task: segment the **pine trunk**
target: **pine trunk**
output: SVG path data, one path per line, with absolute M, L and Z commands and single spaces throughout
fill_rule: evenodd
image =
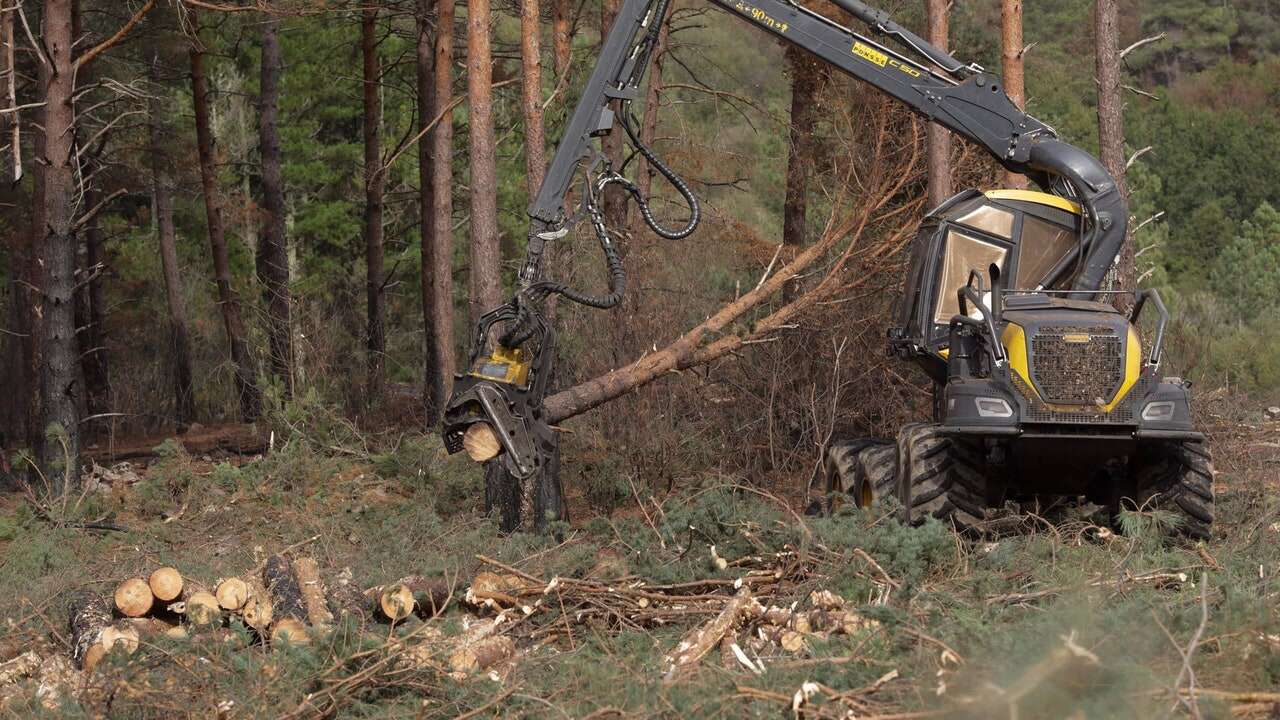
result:
M 1129 195 L 1126 178 L 1127 169 L 1119 41 L 1119 25 L 1117 0 L 1098 0 L 1095 11 L 1096 67 L 1098 86 L 1097 110 L 1099 129 L 1100 160 L 1114 178 L 1122 195 L 1127 199 Z M 1116 289 L 1127 290 L 1136 289 L 1135 247 L 1131 236 L 1126 240 L 1120 256 Z M 1117 299 L 1128 300 L 1123 296 Z
M 267 311 L 267 333 L 273 374 L 282 386 L 286 397 L 291 397 L 293 390 L 293 354 L 290 315 L 291 311 L 289 259 L 285 229 L 285 206 L 281 151 L 278 126 L 279 85 L 283 61 L 278 36 L 279 18 L 268 14 L 262 21 L 262 49 L 260 83 L 260 121 L 259 134 L 262 171 L 262 188 L 265 222 L 256 253 L 256 270 L 262 284 Z
M 1023 25 L 1023 0 L 1002 0 L 1002 54 L 1005 91 L 1013 102 L 1020 108 L 1025 109 L 1026 100 L 1025 95 Z M 1027 186 L 1027 179 L 1021 175 L 1007 172 L 1005 183 L 1007 187 L 1024 190 Z
M 928 131 L 928 202 L 931 209 L 939 206 L 954 194 L 951 176 L 951 133 L 937 124 L 930 123 Z M 927 0 L 927 41 L 945 51 L 949 46 L 949 0 Z
M 568 69 L 570 64 L 572 43 L 571 32 L 571 19 L 570 14 L 572 10 L 569 0 L 553 0 L 553 26 L 552 30 L 553 44 L 553 56 L 554 70 L 558 81 Z
M 525 128 L 525 154 L 526 180 L 529 197 L 533 197 L 541 186 L 546 167 L 542 103 L 540 47 L 540 12 L 538 0 L 523 0 L 521 18 L 522 112 Z
M 380 64 L 377 52 L 377 8 L 367 8 L 362 12 L 361 43 L 363 63 L 363 123 L 365 194 L 364 229 L 367 275 L 366 280 L 367 302 L 367 370 L 366 401 L 373 405 L 382 397 L 385 377 L 385 318 L 383 220 L 384 173 L 381 169 L 380 129 L 382 112 L 380 96 Z
M 43 146 L 40 151 L 43 182 L 43 205 L 36 210 L 41 222 L 43 277 L 41 300 L 35 316 L 43 320 L 36 356 L 40 377 L 40 413 L 36 431 L 43 435 L 56 427 L 57 438 L 40 442 L 39 464 L 55 495 L 78 484 L 80 451 L 80 394 L 78 352 L 74 318 L 74 294 L 77 245 L 73 234 L 75 185 L 73 149 L 74 131 L 74 71 L 72 59 L 71 0 L 45 0 L 42 19 L 42 39 L 49 62 L 40 64 L 40 79 L 45 91 Z
M 791 72 L 791 87 L 789 147 L 784 204 L 783 229 L 783 245 L 799 247 L 806 243 L 807 187 L 812 167 L 816 107 L 820 69 L 810 56 L 796 48 L 790 46 L 785 53 Z M 798 287 L 790 282 L 784 290 L 784 301 L 788 301 L 795 296 Z
M 197 39 L 190 51 L 190 57 L 196 134 L 207 225 L 219 304 L 234 370 L 235 381 L 242 417 L 245 422 L 254 422 L 261 413 L 261 398 L 257 383 L 257 371 L 245 339 L 245 331 L 239 298 L 233 285 L 221 205 L 214 150 L 215 142 L 210 124 L 209 93 L 205 72 L 203 47 Z
M 452 165 L 453 111 L 447 109 L 452 101 L 452 81 L 454 0 L 418 0 L 417 77 L 419 101 L 419 124 L 424 128 L 439 116 L 438 122 L 419 143 L 421 250 L 421 282 L 424 328 L 424 403 L 428 423 L 435 423 L 449 394 L 454 370 L 453 353 L 453 314 Z M 429 18 L 434 5 L 436 12 L 435 43 L 432 47 Z
M 165 131 L 162 117 L 165 109 L 153 100 L 150 105 L 151 118 L 148 124 L 154 210 L 168 315 L 169 343 L 169 361 L 174 383 L 175 419 L 179 432 L 184 431 L 194 418 L 194 397 L 187 316 L 176 246 L 176 231 L 174 221 L 174 185 L 169 166 L 170 160 L 163 148 L 163 135 Z M 150 50 L 150 77 L 153 83 L 159 83 L 159 56 L 155 50 Z
M 103 278 L 106 260 L 102 233 L 95 216 L 86 224 L 85 233 L 86 265 L 91 276 L 84 289 L 87 309 L 87 322 L 84 326 L 82 354 L 82 370 L 85 376 L 86 396 L 86 406 L 90 416 L 106 413 L 110 407 L 110 382 L 108 356 L 106 345 L 106 319 L 107 303 Z M 100 196 L 96 191 L 86 195 L 86 204 L 90 207 L 95 207 Z
M 468 5 L 468 44 L 469 154 L 471 173 L 470 224 L 471 240 L 471 273 L 470 314 L 472 322 L 477 322 L 484 313 L 495 308 L 502 302 L 501 255 L 496 202 L 497 191 L 494 123 L 492 111 L 492 66 L 490 28 L 491 18 L 490 0 L 469 0 Z

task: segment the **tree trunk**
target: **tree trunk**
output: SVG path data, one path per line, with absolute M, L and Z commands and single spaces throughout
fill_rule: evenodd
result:
M 1025 99 L 1023 23 L 1023 0 L 1002 0 L 1002 54 L 1005 91 L 1014 103 L 1025 111 Z M 1009 188 L 1022 189 L 1027 188 L 1027 179 L 1022 175 L 1007 172 L 1005 183 Z
M 266 15 L 262 21 L 262 47 L 260 89 L 260 145 L 263 203 L 265 222 L 256 253 L 257 273 L 262 284 L 267 308 L 267 331 L 273 374 L 282 385 L 286 398 L 293 397 L 293 355 L 290 314 L 289 261 L 285 228 L 285 207 L 281 152 L 278 127 L 279 84 L 282 71 L 282 54 L 277 35 L 279 20 L 275 15 Z
M 43 319 L 43 337 L 39 338 L 40 410 L 37 433 L 53 433 L 57 436 L 40 443 L 39 464 L 55 495 L 79 484 L 80 418 L 78 359 L 74 317 L 74 293 L 77 247 L 73 233 L 75 188 L 73 160 L 74 118 L 74 71 L 72 59 L 71 0 L 45 0 L 42 19 L 42 37 L 49 63 L 40 63 L 40 79 L 45 91 L 43 146 L 41 150 L 43 212 L 38 208 L 37 217 L 43 217 L 41 230 L 43 271 L 42 303 L 36 316 Z
M 951 197 L 954 191 L 951 176 L 951 136 L 949 131 L 931 122 L 928 131 L 928 204 L 930 209 L 937 207 Z M 944 51 L 949 48 L 949 0 L 927 0 L 927 29 L 926 40 Z
M 526 181 L 530 200 L 536 194 L 542 182 L 546 170 L 542 102 L 540 46 L 540 12 L 538 0 L 523 0 L 522 5 L 521 23 L 522 113 L 525 126 L 525 149 Z
M 419 144 L 421 239 L 421 285 L 424 327 L 424 403 L 428 423 L 435 423 L 449 395 L 454 369 L 453 353 L 452 206 L 452 163 L 453 111 L 447 109 L 452 101 L 452 81 L 454 0 L 418 0 L 417 77 L 419 101 L 419 123 L 422 128 L 440 116 L 438 123 Z M 433 5 L 436 9 L 435 46 L 431 44 L 428 19 Z
M 85 266 L 89 277 L 81 292 L 84 309 L 84 321 L 80 324 L 81 364 L 85 382 L 87 412 L 91 417 L 107 412 L 110 406 L 110 384 L 106 343 L 106 301 L 103 275 L 106 270 L 102 234 L 96 216 L 85 225 Z M 100 201 L 100 193 L 91 191 L 86 193 L 85 206 L 92 208 Z
M 367 402 L 373 405 L 381 398 L 385 377 L 385 321 L 383 217 L 384 174 L 381 169 L 380 129 L 382 112 L 380 96 L 380 64 L 377 52 L 377 8 L 367 8 L 362 11 L 361 44 L 363 63 L 363 122 L 365 193 L 364 229 L 366 256 L 367 322 Z
M 570 63 L 572 43 L 571 32 L 571 18 L 570 14 L 572 10 L 569 0 L 553 0 L 553 26 L 552 30 L 554 70 L 558 81 L 568 69 Z
M 502 302 L 501 255 L 497 222 L 495 137 L 492 110 L 492 64 L 490 40 L 491 0 L 469 0 L 468 5 L 468 47 L 469 155 L 471 171 L 470 225 L 471 239 L 471 274 L 470 315 L 473 323 Z
M 185 302 L 176 246 L 176 233 L 173 214 L 174 186 L 170 169 L 170 159 L 163 149 L 164 121 L 165 109 L 153 99 L 149 106 L 150 117 L 148 125 L 150 162 L 152 174 L 153 205 L 165 289 L 169 331 L 169 360 L 174 383 L 175 419 L 179 432 L 184 431 L 194 418 L 194 399 L 190 351 Z M 154 48 L 148 50 L 149 76 L 154 85 L 160 83 L 159 54 Z
M 814 132 L 816 121 L 816 106 L 820 74 L 819 68 L 809 55 L 793 47 L 788 47 L 785 54 L 792 74 L 790 111 L 789 146 L 784 204 L 783 231 L 783 245 L 798 247 L 806 244 L 807 185 L 812 167 Z M 793 281 L 784 288 L 784 298 L 789 301 L 798 290 Z
M 1117 0 L 1098 0 L 1095 10 L 1096 68 L 1098 87 L 1097 111 L 1099 127 L 1100 160 L 1114 178 L 1122 195 L 1128 200 L 1129 194 L 1126 177 L 1125 137 L 1119 42 L 1119 26 Z M 1119 259 L 1117 289 L 1135 290 L 1135 251 L 1132 234 L 1126 240 Z
M 209 93 L 204 67 L 203 47 L 197 39 L 190 49 L 190 57 L 196 134 L 207 225 L 219 303 L 234 369 L 235 381 L 242 417 L 245 422 L 253 422 L 259 417 L 261 410 L 261 398 L 257 383 L 257 371 L 245 339 L 245 331 L 239 298 L 233 286 L 219 191 L 214 151 L 215 140 L 210 126 Z M 198 25 L 192 31 L 198 34 Z
M 664 21 L 659 31 L 658 43 L 652 54 L 648 74 L 649 82 L 645 96 L 645 109 L 641 123 L 640 134 L 641 141 L 646 145 L 651 147 L 655 141 L 663 84 L 663 67 L 669 40 L 669 25 Z M 658 172 L 654 167 L 641 156 L 637 179 L 636 180 L 643 196 L 647 196 L 651 193 L 653 179 Z
M 627 194 L 619 184 L 610 184 L 603 193 L 602 207 L 606 225 L 612 233 L 621 233 L 626 226 Z M 623 131 L 615 118 L 614 129 L 601 138 L 601 150 L 615 171 L 620 169 L 623 156 Z M 600 36 L 602 45 L 620 8 L 620 0 L 602 0 Z M 626 246 L 625 239 L 617 236 L 620 253 L 625 256 Z M 619 102 L 615 101 L 609 104 L 616 116 L 620 107 Z

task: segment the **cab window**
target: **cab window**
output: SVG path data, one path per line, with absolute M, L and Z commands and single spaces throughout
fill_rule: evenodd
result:
M 1059 261 L 1075 247 L 1077 242 L 1074 232 L 1068 228 L 1040 219 L 1026 212 L 1024 216 L 1019 246 L 1018 265 L 1016 282 L 1013 289 L 1022 290 L 1035 290 L 1043 283 L 1047 275 Z
M 934 322 L 945 326 L 960 312 L 957 294 L 967 281 L 971 269 L 981 269 L 988 291 L 992 285 L 988 269 L 993 264 L 1003 270 L 1008 251 L 1002 246 L 950 229 L 946 238 L 942 265 L 938 276 L 937 295 L 937 305 Z

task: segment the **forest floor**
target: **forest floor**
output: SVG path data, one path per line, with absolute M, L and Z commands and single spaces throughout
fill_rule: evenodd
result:
M 1098 528 L 1084 512 L 1024 516 L 999 534 L 969 539 L 938 523 L 902 528 L 890 512 L 843 511 L 833 518 L 802 517 L 797 500 L 769 496 L 737 479 L 714 474 L 672 496 L 653 498 L 638 489 L 629 509 L 579 519 L 550 536 L 503 537 L 475 508 L 482 478 L 464 459 L 446 457 L 434 437 L 402 435 L 371 442 L 344 425 L 301 427 L 265 454 L 233 455 L 216 443 L 187 451 L 165 442 L 156 454 L 96 469 L 89 493 L 68 500 L 65 517 L 109 518 L 119 531 L 54 526 L 18 495 L 0 495 L 0 663 L 0 717 L 628 717 L 999 718 L 1280 717 L 1280 428 L 1235 417 L 1209 414 L 1218 464 L 1216 537 L 1205 544 L 1163 540 L 1160 516 L 1127 515 L 1122 535 Z M 85 589 L 108 596 L 121 581 L 169 564 L 209 587 L 219 578 L 245 574 L 277 552 L 315 559 L 338 609 L 334 625 L 303 643 L 264 643 L 239 622 L 184 638 L 146 637 L 135 654 L 110 653 L 91 674 L 70 667 L 66 604 Z M 338 587 L 370 588 L 408 576 L 442 577 L 454 591 L 440 615 L 389 625 L 368 609 L 338 602 Z M 509 639 L 479 671 L 456 654 L 477 631 Z M 503 592 L 475 593 L 482 572 L 512 582 Z

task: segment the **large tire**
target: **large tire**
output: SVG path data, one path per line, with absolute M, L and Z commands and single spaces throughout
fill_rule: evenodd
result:
M 881 444 L 864 449 L 859 455 L 858 461 L 860 468 L 859 484 L 855 489 L 859 507 L 874 507 L 880 505 L 885 498 L 898 496 L 898 456 L 896 448 L 893 444 Z
M 907 522 L 918 524 L 930 516 L 964 529 L 974 529 L 985 520 L 987 480 L 984 475 L 982 448 L 978 443 L 942 434 L 937 424 L 907 425 L 899 436 L 900 465 L 902 469 L 901 494 Z
M 867 483 L 869 471 L 868 458 L 872 456 L 878 457 L 887 455 L 890 459 L 888 478 L 890 486 L 889 494 L 893 494 L 895 457 L 892 445 L 882 440 L 870 438 L 857 439 L 833 443 L 829 446 L 824 458 L 824 487 L 823 510 L 831 514 L 847 495 L 857 508 L 869 507 L 881 499 L 882 495 L 875 491 L 876 485 Z M 876 472 L 877 480 L 883 484 L 884 472 Z M 879 470 L 880 466 L 876 464 L 875 469 Z
M 1136 487 L 1136 501 L 1138 509 L 1157 509 L 1175 514 L 1180 519 L 1177 532 L 1196 539 L 1209 540 L 1214 517 L 1213 468 L 1210 452 L 1203 442 L 1170 442 L 1154 446 L 1139 455 L 1139 463 L 1134 474 Z

